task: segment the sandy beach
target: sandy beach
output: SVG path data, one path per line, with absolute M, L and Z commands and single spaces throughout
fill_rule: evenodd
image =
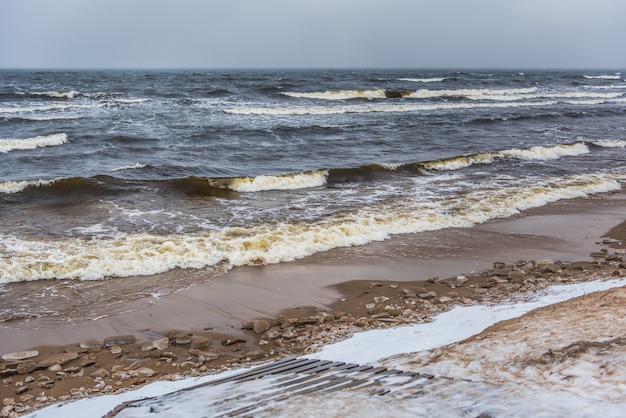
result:
M 551 285 L 626 275 L 622 260 L 626 230 L 626 206 L 622 192 L 588 198 L 564 201 L 528 211 L 515 218 L 491 222 L 474 227 L 403 236 L 357 248 L 336 249 L 337 257 L 331 253 L 286 264 L 237 268 L 210 281 L 153 301 L 138 301 L 128 312 L 87 322 L 80 321 L 63 327 L 30 329 L 4 324 L 0 330 L 0 353 L 5 354 L 37 349 L 37 357 L 5 360 L 0 364 L 0 398 L 5 400 L 5 415 L 22 414 L 51 403 L 126 390 L 157 380 L 168 380 L 199 375 L 311 352 L 358 331 L 427 321 L 454 306 L 470 306 L 477 303 L 493 303 L 523 297 Z M 349 265 L 333 263 L 333 258 L 347 260 L 346 252 L 354 262 Z

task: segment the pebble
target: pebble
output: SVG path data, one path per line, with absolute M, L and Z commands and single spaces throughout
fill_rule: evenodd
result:
M 136 370 L 135 369 L 135 374 L 142 377 L 152 377 L 155 373 L 156 372 L 152 369 L 147 367 L 141 367 Z
M 104 339 L 103 343 L 105 347 L 109 347 L 117 345 L 125 345 L 135 343 L 136 339 L 133 335 L 123 335 L 119 336 L 115 336 L 109 337 Z
M 16 370 L 18 374 L 27 374 L 37 369 L 37 364 L 33 362 L 23 362 L 25 363 L 21 363 L 16 366 Z
M 30 350 L 26 351 L 22 351 L 10 353 L 2 355 L 2 360 L 9 362 L 10 361 L 18 361 L 34 357 L 37 357 L 40 353 L 36 350 Z
M 121 347 L 118 345 L 116 345 L 111 347 L 111 353 L 114 354 L 120 354 L 122 351 Z
M 169 346 L 169 338 L 165 337 L 162 338 L 154 341 L 153 340 L 152 344 L 157 350 L 161 351 L 167 349 Z
M 56 364 L 61 365 L 78 358 L 78 353 L 62 353 L 53 355 L 39 362 L 38 365 L 39 368 L 47 368 Z
M 266 331 L 270 328 L 270 325 L 268 321 L 264 320 L 255 320 L 253 326 L 253 331 L 258 334 L 262 333 Z
M 209 347 L 210 343 L 210 339 L 203 337 L 193 337 L 191 341 L 191 347 L 194 348 L 204 348 Z

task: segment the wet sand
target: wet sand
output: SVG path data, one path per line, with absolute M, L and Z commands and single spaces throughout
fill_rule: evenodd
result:
M 148 307 L 92 321 L 51 329 L 28 329 L 0 328 L 0 354 L 38 347 L 40 353 L 36 360 L 68 351 L 77 351 L 77 358 L 63 365 L 59 371 L 38 368 L 36 384 L 45 383 L 45 376 L 54 381 L 47 390 L 46 403 L 95 393 L 77 391 L 77 387 L 93 387 L 93 372 L 104 369 L 110 379 L 115 366 L 129 377 L 114 380 L 97 391 L 106 393 L 177 375 L 194 375 L 235 365 L 306 352 L 313 346 L 341 338 L 358 328 L 372 328 L 426 320 L 455 304 L 502 300 L 510 294 L 529 291 L 548 284 L 580 280 L 597 274 L 620 275 L 625 272 L 613 263 L 595 261 L 591 255 L 611 247 L 624 247 L 617 243 L 600 244 L 605 236 L 626 241 L 626 207 L 623 193 L 614 193 L 600 197 L 562 202 L 526 212 L 516 218 L 492 222 L 472 228 L 447 230 L 399 237 L 361 247 L 340 249 L 287 264 L 237 268 L 208 282 L 160 299 Z M 533 263 L 532 281 L 516 280 L 494 273 L 494 261 L 517 270 L 522 267 L 521 259 L 562 261 L 582 263 L 555 263 L 555 268 Z M 367 304 L 377 298 L 382 301 L 406 299 L 407 294 L 415 295 L 416 305 L 412 312 L 384 312 Z M 24 381 L 24 375 L 10 373 L 11 364 L 0 364 L 8 383 L 0 386 L 1 398 L 25 396 L 36 392 L 34 388 L 17 395 L 15 384 Z M 105 337 L 131 335 L 135 342 L 103 347 Z M 170 339 L 165 350 L 143 349 L 166 336 Z M 208 340 L 192 352 L 194 338 Z M 140 365 L 151 370 L 153 374 L 137 375 Z M 457 285 L 457 275 L 465 275 L 468 281 Z M 80 370 L 81 376 L 73 376 L 64 369 Z M 439 302 L 431 302 L 428 292 L 433 292 Z M 281 329 L 279 336 L 266 334 Z

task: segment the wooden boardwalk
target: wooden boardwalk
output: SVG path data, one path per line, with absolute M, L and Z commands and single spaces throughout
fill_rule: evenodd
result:
M 359 391 L 372 395 L 382 396 L 393 393 L 397 397 L 417 396 L 425 385 L 431 385 L 446 379 L 429 375 L 371 366 L 302 358 L 295 358 L 264 365 L 235 375 L 201 384 L 168 394 L 151 398 L 124 403 L 109 413 L 106 417 L 117 417 L 196 416 L 209 417 L 248 416 L 252 417 L 265 412 L 274 405 L 285 402 L 295 395 L 318 394 L 344 390 Z

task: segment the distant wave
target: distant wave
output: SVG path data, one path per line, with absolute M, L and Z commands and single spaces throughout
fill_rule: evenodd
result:
M 28 93 L 28 95 L 37 96 L 43 96 L 51 98 L 60 99 L 72 99 L 81 94 L 80 92 L 76 91 L 61 92 L 55 91 L 48 91 L 44 92 L 32 92 Z
M 559 103 L 555 101 L 517 101 L 519 102 L 459 103 L 451 103 L 445 102 L 439 103 L 417 104 L 383 104 L 331 106 L 295 107 L 246 107 L 223 109 L 225 113 L 245 115 L 272 115 L 276 116 L 287 115 L 323 115 L 357 113 L 381 113 L 404 112 L 414 112 L 453 109 L 492 108 L 504 108 L 548 106 Z
M 147 166 L 142 164 L 136 163 L 135 165 L 127 166 L 123 166 L 112 169 L 109 171 L 112 172 L 128 170 L 139 169 L 144 168 Z
M 592 144 L 600 147 L 611 148 L 622 148 L 626 147 L 626 140 L 602 140 L 600 141 L 593 141 L 591 142 Z
M 364 90 L 342 90 L 318 92 L 283 92 L 282 94 L 290 97 L 299 98 L 305 98 L 329 100 L 368 99 L 401 98 L 400 97 L 417 99 L 436 98 L 466 98 L 472 100 L 510 100 L 511 97 L 533 93 L 537 91 L 536 87 L 528 88 L 504 89 L 467 89 L 435 90 L 423 89 L 415 91 L 393 90 L 386 89 Z M 520 99 L 525 96 L 519 96 Z
M 589 79 L 597 79 L 616 80 L 621 79 L 621 75 L 619 74 L 612 74 L 610 75 L 583 75 L 584 78 Z
M 244 227 L 232 227 L 192 234 L 176 234 L 122 233 L 104 238 L 88 240 L 73 237 L 41 240 L 22 239 L 12 235 L 0 235 L 3 251 L 8 256 L 0 257 L 0 283 L 53 279 L 97 280 L 106 278 L 156 274 L 177 268 L 203 268 L 209 266 L 221 266 L 225 267 L 286 262 L 336 248 L 362 245 L 374 241 L 384 240 L 395 234 L 412 233 L 456 227 L 468 227 L 494 219 L 510 217 L 521 211 L 556 201 L 621 189 L 619 179 L 615 176 L 592 173 L 572 176 L 545 178 L 530 182 L 521 178 L 517 184 L 502 188 L 479 190 L 455 198 L 436 201 L 409 196 L 391 203 L 367 205 L 354 212 L 342 213 L 313 222 L 263 224 Z
M 15 150 L 26 150 L 44 147 L 54 146 L 63 144 L 67 142 L 68 136 L 64 133 L 59 133 L 46 136 L 40 136 L 24 139 L 0 139 L 0 153 L 6 153 Z
M 444 77 L 435 77 L 431 78 L 399 78 L 398 80 L 402 81 L 417 82 L 422 83 L 439 82 L 443 81 L 448 78 Z
M 41 105 L 33 106 L 22 106 L 0 107 L 0 113 L 12 113 L 35 112 L 40 112 L 52 110 L 74 109 L 91 108 L 95 108 L 100 107 L 103 105 L 98 103 L 86 105 L 74 104 L 69 103 L 65 104 L 60 104 L 56 103 L 54 104 Z

